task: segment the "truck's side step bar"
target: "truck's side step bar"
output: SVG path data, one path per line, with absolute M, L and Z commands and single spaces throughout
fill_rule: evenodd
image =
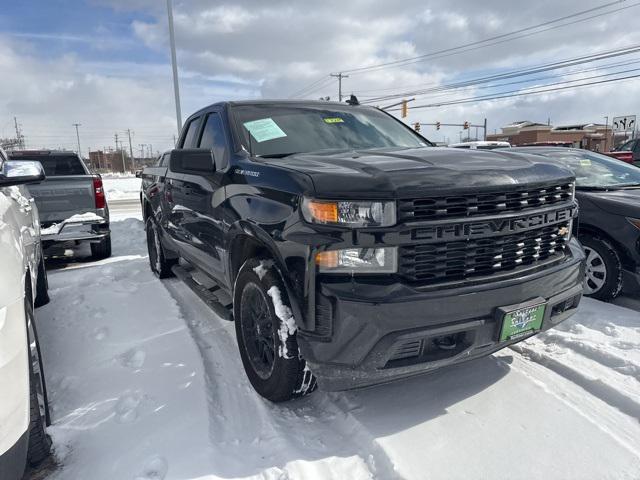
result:
M 186 265 L 176 265 L 172 267 L 173 273 L 181 280 L 204 302 L 219 316 L 225 320 L 233 321 L 232 302 L 228 295 L 219 286 L 214 284 L 212 280 L 210 284 L 206 284 L 201 283 L 201 274 L 198 270 Z M 200 280 L 196 282 L 196 278 Z

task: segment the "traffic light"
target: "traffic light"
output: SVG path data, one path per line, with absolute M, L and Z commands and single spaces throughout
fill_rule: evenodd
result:
M 414 130 L 417 132 L 420 132 L 420 128 L 421 126 L 419 122 L 415 122 L 414 126 Z
M 401 116 L 402 118 L 406 118 L 408 114 L 408 104 L 407 100 L 402 100 L 401 112 Z
M 441 122 L 437 121 L 439 122 L 436 122 L 436 130 L 440 130 L 441 126 Z
M 467 121 L 465 121 L 463 125 L 463 129 L 466 130 L 470 129 L 469 128 L 469 122 Z

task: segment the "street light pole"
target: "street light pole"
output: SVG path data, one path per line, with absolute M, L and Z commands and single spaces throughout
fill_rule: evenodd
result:
M 605 116 L 605 142 L 603 147 L 605 152 L 611 150 L 608 148 L 607 147 L 609 137 L 608 134 L 608 116 Z
M 182 131 L 182 127 L 181 111 L 177 64 L 176 54 L 175 39 L 172 5 L 172 0 L 167 0 L 168 21 L 169 29 L 170 44 L 173 78 L 173 79 L 176 113 L 178 134 Z

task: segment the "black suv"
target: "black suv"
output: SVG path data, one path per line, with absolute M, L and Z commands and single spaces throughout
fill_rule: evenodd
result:
M 143 170 L 142 200 L 151 268 L 160 278 L 176 273 L 222 317 L 235 321 L 238 344 L 246 373 L 257 392 L 273 401 L 283 401 L 312 391 L 317 384 L 325 390 L 342 390 L 386 382 L 488 354 L 555 325 L 574 313 L 581 299 L 585 255 L 571 232 L 576 209 L 573 172 L 537 156 L 505 152 L 436 148 L 400 121 L 376 108 L 325 102 L 248 101 L 216 103 L 190 116 L 183 130 L 178 148 L 163 155 L 155 166 Z

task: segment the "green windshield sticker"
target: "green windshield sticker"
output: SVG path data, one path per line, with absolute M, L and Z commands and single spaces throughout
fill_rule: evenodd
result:
M 344 121 L 342 118 L 336 117 L 332 117 L 334 118 L 324 118 L 324 122 L 328 124 L 344 123 Z
M 580 159 L 580 166 L 586 167 L 591 166 L 591 161 L 588 159 Z
M 244 126 L 258 143 L 279 138 L 285 137 L 287 136 L 284 131 L 280 128 L 272 118 L 266 118 L 264 119 L 256 120 L 244 123 Z

